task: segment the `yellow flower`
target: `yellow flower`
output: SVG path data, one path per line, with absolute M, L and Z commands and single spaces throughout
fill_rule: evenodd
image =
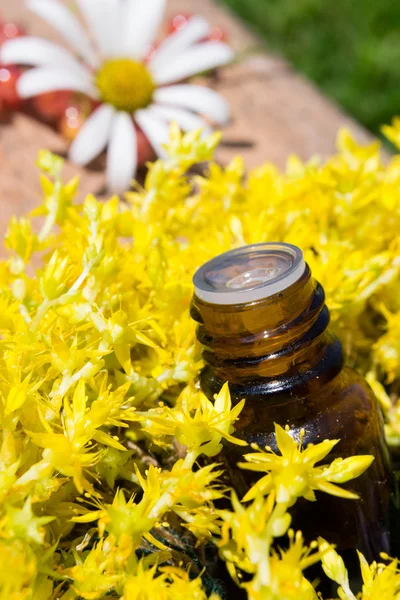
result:
M 43 461 L 51 465 L 61 473 L 72 478 L 79 492 L 86 491 L 94 493 L 93 487 L 84 475 L 84 471 L 98 463 L 102 455 L 102 450 L 93 451 L 93 441 L 106 446 L 112 447 L 124 452 L 126 448 L 121 445 L 116 436 L 111 436 L 99 428 L 107 424 L 125 426 L 124 421 L 133 418 L 131 409 L 124 411 L 120 409 L 125 402 L 124 398 L 128 388 L 126 385 L 112 393 L 104 387 L 107 380 L 103 378 L 103 383 L 98 397 L 88 409 L 85 382 L 82 378 L 74 391 L 71 403 L 67 397 L 63 401 L 64 421 L 64 433 L 45 432 L 41 433 L 30 432 L 30 436 L 36 445 L 44 448 Z
M 220 554 L 227 563 L 228 568 L 235 581 L 247 590 L 249 598 L 253 600 L 292 600 L 296 598 L 302 600 L 317 600 L 317 595 L 311 584 L 302 573 L 305 569 L 320 560 L 320 554 L 315 551 L 317 544 L 313 543 L 308 547 L 304 546 L 302 533 L 289 530 L 289 546 L 287 550 L 271 550 L 273 538 L 282 536 L 287 532 L 291 519 L 284 505 L 275 504 L 275 497 L 272 493 L 266 500 L 260 495 L 246 508 L 240 503 L 235 495 L 232 496 L 232 511 L 225 510 L 220 513 L 224 522 L 219 543 Z M 244 579 L 243 573 L 248 574 Z M 242 577 L 245 582 L 241 583 Z
M 31 543 L 43 544 L 45 534 L 44 525 L 54 520 L 54 517 L 36 517 L 32 510 L 32 501 L 29 496 L 24 505 L 20 508 L 5 504 L 5 516 L 0 521 L 0 536 L 7 538 L 19 538 L 27 541 Z
M 154 543 L 154 539 L 150 532 L 153 527 L 161 522 L 167 512 L 175 512 L 183 521 L 183 525 L 193 532 L 198 534 L 198 538 L 206 538 L 219 531 L 217 523 L 218 516 L 213 509 L 213 501 L 223 496 L 220 484 L 216 482 L 222 471 L 215 470 L 215 465 L 210 465 L 194 471 L 181 460 L 176 463 L 171 472 L 160 470 L 151 465 L 144 478 L 136 468 L 136 478 L 143 491 L 142 499 L 138 503 L 132 495 L 127 502 L 123 490 L 118 490 L 114 497 L 112 504 L 103 504 L 99 501 L 94 501 L 99 510 L 85 512 L 81 515 L 73 518 L 73 522 L 86 523 L 97 521 L 100 535 L 107 531 L 120 542 L 128 538 L 132 550 L 139 546 L 143 537 Z M 204 519 L 208 515 L 207 523 Z
M 400 117 L 393 117 L 391 125 L 386 125 L 382 126 L 381 130 L 385 137 L 395 145 L 399 148 L 400 146 Z
M 361 600 L 379 600 L 383 598 L 390 600 L 394 600 L 398 598 L 400 591 L 400 573 L 398 567 L 398 559 L 392 560 L 387 564 L 373 562 L 370 567 L 363 555 L 359 553 L 360 564 L 361 568 L 363 582 Z
M 75 566 L 64 570 L 63 575 L 73 580 L 72 587 L 76 595 L 87 600 L 96 600 L 102 598 L 107 592 L 115 587 L 123 578 L 123 574 L 118 570 L 112 545 L 106 541 L 100 541 L 83 559 L 76 554 L 77 561 Z
M 14 215 L 10 221 L 4 240 L 7 249 L 13 251 L 19 257 L 20 261 L 19 263 L 15 262 L 13 268 L 14 273 L 17 272 L 15 268 L 17 264 L 24 266 L 30 259 L 33 253 L 41 249 L 36 235 L 32 230 L 32 222 L 25 218 L 17 219 Z
M 350 588 L 348 574 L 347 570 L 342 559 L 336 551 L 324 540 L 320 537 L 319 544 L 319 548 L 321 553 L 323 569 L 329 578 L 336 582 L 339 586 L 338 593 L 341 600 L 379 600 L 383 599 L 388 600 L 395 600 L 399 597 L 400 589 L 400 573 L 397 559 L 391 560 L 386 555 L 382 555 L 382 558 L 391 561 L 387 564 L 374 562 L 369 566 L 364 556 L 358 551 L 363 584 L 361 593 L 356 596 Z
M 142 560 L 138 566 L 136 574 L 129 577 L 125 585 L 122 600 L 208 600 L 218 600 L 219 596 L 215 593 L 208 596 L 202 587 L 202 583 L 200 578 L 190 579 L 189 574 L 181 569 L 177 568 L 167 567 L 161 568 L 159 573 L 157 573 L 157 566 L 145 569 Z
M 323 569 L 326 575 L 340 586 L 338 592 L 341 600 L 356 600 L 350 588 L 348 573 L 342 558 L 328 542 L 319 537 L 318 544 L 321 555 L 321 560 Z
M 100 315 L 93 312 L 90 316 L 91 320 L 98 331 L 102 334 L 104 339 L 103 344 L 106 348 L 113 348 L 117 359 L 128 375 L 132 375 L 133 367 L 131 359 L 131 348 L 137 344 L 142 344 L 151 348 L 156 348 L 156 344 L 140 329 L 147 323 L 129 324 L 127 314 L 121 310 L 114 313 L 107 321 Z
M 298 498 L 302 497 L 312 501 L 316 500 L 314 490 L 319 490 L 338 497 L 349 499 L 357 499 L 357 495 L 334 484 L 344 483 L 361 475 L 370 465 L 375 458 L 371 456 L 358 456 L 335 460 L 328 466 L 314 466 L 327 456 L 339 440 L 327 440 L 315 445 L 309 445 L 306 449 L 302 449 L 302 436 L 299 443 L 295 442 L 288 431 L 284 430 L 281 426 L 275 425 L 276 443 L 281 455 L 276 454 L 269 448 L 259 452 L 243 455 L 247 462 L 238 464 L 241 468 L 258 472 L 267 472 L 267 475 L 258 480 L 244 497 L 244 501 L 252 500 L 259 494 L 268 494 L 275 489 L 277 502 L 292 505 Z
M 6 600 L 10 598 L 16 598 L 19 600 L 27 600 L 34 588 L 37 572 L 38 562 L 33 551 L 27 543 L 20 539 L 6 540 L 0 539 L 0 551 L 2 559 L 2 567 L 0 570 L 0 596 L 1 600 Z
M 317 544 L 313 544 L 309 547 L 304 546 L 304 542 L 301 532 L 294 533 L 291 529 L 289 532 L 289 546 L 288 550 L 272 551 L 270 566 L 271 571 L 269 585 L 261 584 L 256 576 L 250 583 L 243 585 L 247 589 L 249 600 L 318 600 L 317 594 L 311 583 L 307 580 L 303 573 L 306 568 L 320 561 L 320 553 L 314 551 Z
M 374 355 L 377 361 L 383 368 L 387 375 L 387 382 L 392 383 L 400 374 L 400 344 L 399 340 L 400 332 L 400 313 L 391 313 L 383 306 L 381 306 L 381 311 L 386 320 L 386 331 L 378 340 L 373 347 Z
M 245 400 L 240 401 L 233 409 L 228 385 L 226 382 L 216 397 L 214 403 L 207 399 L 203 393 L 195 392 L 188 387 L 183 392 L 174 408 L 164 406 L 138 415 L 143 421 L 143 430 L 152 436 L 156 443 L 166 443 L 175 437 L 179 442 L 187 448 L 189 455 L 197 457 L 200 453 L 210 457 L 220 453 L 222 439 L 238 445 L 247 445 L 243 441 L 231 435 L 234 430 L 233 426 L 244 406 Z
M 269 496 L 267 500 L 263 499 L 261 495 L 257 496 L 253 503 L 246 507 L 240 503 L 234 491 L 232 497 L 232 511 L 225 510 L 220 512 L 223 522 L 221 533 L 221 539 L 218 543 L 220 554 L 227 563 L 228 568 L 235 581 L 239 584 L 238 570 L 253 574 L 260 573 L 262 578 L 269 582 L 270 570 L 270 559 L 269 555 L 272 539 L 285 534 L 290 526 L 291 516 L 285 511 L 273 515 L 274 501 L 273 495 Z

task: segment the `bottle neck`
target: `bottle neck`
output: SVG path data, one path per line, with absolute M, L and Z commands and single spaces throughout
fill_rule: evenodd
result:
M 204 348 L 203 357 L 214 380 L 221 383 L 228 381 L 234 386 L 262 385 L 264 392 L 274 393 L 298 386 L 308 387 L 313 379 L 330 375 L 339 372 L 342 366 L 343 358 L 340 344 L 327 330 L 329 322 L 329 312 L 326 306 L 323 288 L 312 278 L 308 265 L 303 275 L 297 282 L 278 294 L 254 303 L 235 305 L 211 305 L 194 296 L 191 312 L 193 318 L 198 322 L 197 337 Z

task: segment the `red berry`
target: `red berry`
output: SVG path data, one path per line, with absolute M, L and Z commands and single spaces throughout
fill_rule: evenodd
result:
M 192 13 L 181 13 L 176 15 L 169 21 L 168 26 L 168 36 L 184 28 L 193 15 Z
M 142 130 L 136 127 L 137 140 L 138 158 L 138 166 L 144 166 L 147 162 L 152 161 L 157 157 L 148 139 L 145 135 Z
M 86 120 L 96 107 L 96 104 L 84 96 L 80 97 L 78 95 L 76 101 L 70 103 L 65 109 L 61 117 L 58 121 L 58 128 L 60 132 L 68 141 L 72 142 L 75 138 Z
M 86 119 L 86 116 L 78 105 L 70 105 L 65 111 L 63 115 L 60 119 L 58 123 L 58 128 L 60 132 L 67 140 L 71 142 L 75 139 Z
M 215 26 L 214 26 L 206 38 L 206 41 L 212 41 L 225 42 L 228 40 L 228 36 L 226 32 L 221 27 Z
M 68 91 L 55 91 L 38 95 L 33 100 L 33 105 L 40 118 L 48 122 L 53 122 L 61 117 L 71 101 L 72 96 L 72 92 Z
M 9 40 L 25 36 L 26 34 L 25 30 L 20 26 L 14 23 L 5 23 L 0 26 L 0 45 Z
M 158 48 L 159 45 L 157 44 L 152 44 L 148 50 L 144 60 L 145 60 L 146 63 L 150 62 L 152 58 L 156 55 Z
M 11 110 L 16 110 L 21 107 L 22 101 L 17 91 L 17 82 L 22 72 L 19 67 L 12 65 L 4 66 L 0 65 L 0 100 L 2 107 Z
M 87 114 L 89 114 L 93 112 L 102 105 L 102 102 L 97 100 L 86 98 L 84 99 L 88 102 L 89 106 L 86 111 Z

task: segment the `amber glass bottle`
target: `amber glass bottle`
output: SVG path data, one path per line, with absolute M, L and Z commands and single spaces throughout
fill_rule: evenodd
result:
M 368 471 L 347 486 L 359 494 L 360 500 L 344 500 L 317 493 L 317 503 L 301 500 L 295 508 L 294 526 L 300 528 L 311 539 L 318 535 L 324 536 L 342 550 L 359 548 L 372 561 L 382 551 L 390 552 L 388 520 L 390 487 L 390 461 L 383 433 L 382 417 L 375 397 L 363 378 L 345 365 L 340 341 L 328 330 L 329 316 L 322 287 L 313 279 L 300 250 L 288 244 L 277 243 L 246 246 L 221 255 L 201 267 L 194 277 L 195 293 L 192 305 L 192 316 L 199 324 L 197 336 L 204 348 L 203 356 L 207 366 L 201 374 L 201 387 L 210 399 L 229 380 L 233 402 L 246 398 L 245 407 L 235 427 L 236 435 L 250 443 L 276 448 L 273 435 L 274 424 L 289 425 L 292 435 L 298 438 L 301 428 L 305 429 L 304 446 L 328 438 L 341 440 L 329 458 L 344 457 L 360 454 L 373 454 L 375 459 Z M 239 470 L 236 466 L 245 451 L 242 447 L 226 445 L 220 459 L 224 462 L 232 484 L 241 497 L 255 480 L 252 472 Z

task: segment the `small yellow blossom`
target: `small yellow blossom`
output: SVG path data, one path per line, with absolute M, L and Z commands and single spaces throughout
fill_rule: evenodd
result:
M 0 521 L 0 537 L 22 539 L 30 543 L 43 544 L 45 533 L 44 525 L 54 520 L 54 518 L 48 516 L 40 517 L 36 517 L 32 510 L 32 500 L 28 497 L 21 509 L 10 505 L 4 505 L 5 515 Z
M 400 117 L 394 117 L 392 121 L 391 125 L 385 125 L 381 127 L 382 132 L 387 139 L 393 143 L 396 147 L 400 148 Z
M 386 320 L 386 331 L 377 341 L 374 346 L 374 352 L 376 359 L 383 368 L 387 374 L 387 382 L 391 383 L 400 376 L 400 313 L 391 314 L 383 305 L 381 308 L 382 313 Z
M 370 465 L 375 458 L 371 456 L 358 456 L 335 460 L 328 466 L 314 466 L 327 456 L 339 440 L 326 440 L 315 445 L 310 444 L 306 449 L 302 449 L 302 435 L 299 444 L 292 437 L 289 431 L 285 431 L 281 426 L 275 425 L 276 443 L 281 455 L 276 454 L 270 449 L 244 455 L 246 463 L 238 463 L 241 468 L 258 472 L 267 472 L 267 475 L 258 480 L 244 497 L 244 501 L 252 500 L 259 494 L 268 494 L 275 489 L 277 502 L 289 505 L 293 504 L 297 498 L 303 497 L 311 501 L 316 501 L 314 490 L 319 490 L 338 497 L 350 499 L 356 499 L 357 495 L 334 484 L 344 483 L 361 475 Z
M 338 592 L 341 600 L 356 600 L 350 588 L 348 573 L 342 558 L 328 542 L 321 538 L 318 541 L 319 549 L 321 553 L 321 560 L 323 569 L 326 575 L 340 586 Z
M 181 569 L 164 567 L 157 574 L 157 568 L 145 569 L 142 562 L 140 562 L 136 574 L 129 577 L 126 582 L 121 600 L 205 600 L 219 600 L 219 596 L 213 593 L 209 597 L 202 588 L 202 583 L 200 578 L 190 579 L 189 574 Z
M 220 554 L 227 563 L 230 572 L 236 582 L 246 589 L 251 600 L 317 600 L 316 592 L 303 573 L 306 568 L 320 560 L 320 554 L 316 550 L 317 544 L 313 543 L 308 547 L 304 546 L 302 533 L 289 530 L 289 546 L 287 550 L 271 550 L 273 538 L 284 536 L 290 524 L 290 516 L 285 506 L 275 504 L 275 497 L 272 493 L 265 501 L 260 494 L 246 509 L 233 494 L 232 499 L 232 511 L 221 511 L 223 522 L 221 537 L 219 542 Z M 247 583 L 240 583 L 243 578 Z M 248 574 L 244 579 L 243 573 Z
M 102 598 L 107 592 L 111 590 L 123 581 L 123 574 L 118 569 L 114 551 L 113 545 L 106 541 L 101 541 L 84 557 L 77 556 L 76 564 L 72 567 L 64 570 L 63 575 L 73 580 L 72 589 L 75 593 L 76 597 L 80 597 L 86 600 L 96 600 Z
M 166 443 L 174 438 L 186 447 L 191 455 L 204 454 L 209 457 L 214 456 L 222 449 L 221 440 L 223 439 L 238 445 L 247 445 L 243 441 L 231 435 L 234 429 L 234 424 L 243 408 L 245 401 L 241 401 L 233 409 L 227 382 L 221 389 L 214 402 L 209 401 L 202 392 L 194 393 L 188 386 L 179 398 L 175 407 L 171 408 L 165 406 L 161 408 L 151 410 L 143 415 L 139 415 L 143 420 L 143 430 L 152 436 L 156 443 Z
M 270 566 L 271 570 L 270 581 L 267 585 L 260 583 L 257 577 L 244 586 L 248 593 L 249 600 L 317 600 L 318 596 L 312 585 L 306 578 L 303 573 L 306 568 L 320 561 L 320 554 L 315 551 L 317 544 L 313 544 L 309 547 L 305 546 L 301 532 L 294 533 L 291 529 L 289 532 L 289 548 L 286 550 L 272 551 L 271 562 Z
M 341 600 L 397 600 L 400 592 L 400 573 L 397 559 L 392 560 L 385 556 L 381 557 L 389 561 L 388 563 L 381 563 L 373 562 L 370 566 L 362 554 L 358 552 L 363 583 L 362 590 L 359 594 L 355 595 L 350 588 L 348 573 L 342 558 L 339 555 L 325 540 L 319 539 L 319 546 L 323 568 L 328 577 L 334 581 L 339 585 L 338 593 Z

